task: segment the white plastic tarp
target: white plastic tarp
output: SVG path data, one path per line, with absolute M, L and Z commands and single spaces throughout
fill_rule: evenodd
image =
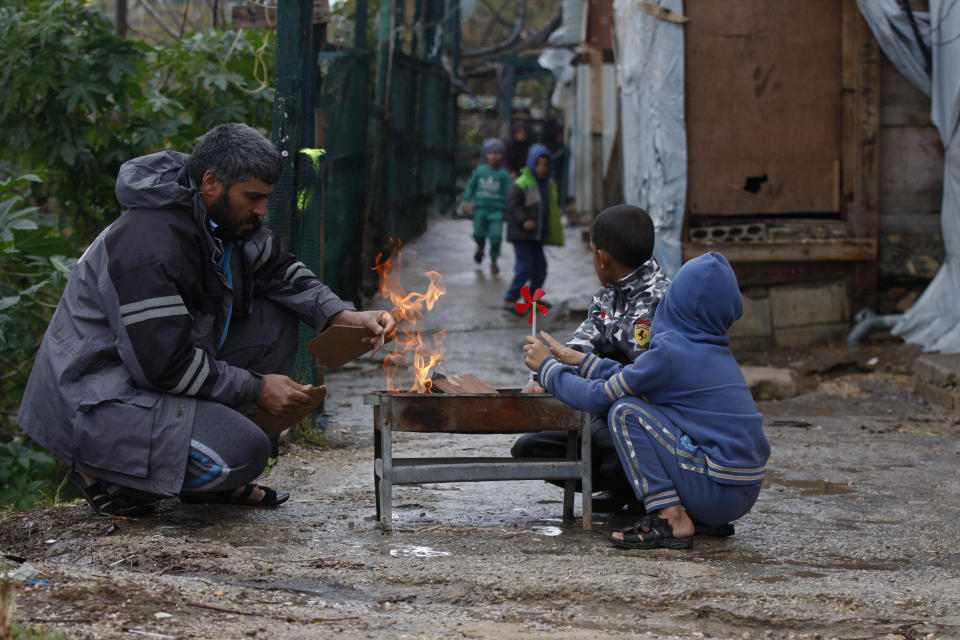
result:
M 615 0 L 614 5 L 618 47 L 617 60 L 621 81 L 621 105 L 623 152 L 624 190 L 626 203 L 644 208 L 652 218 L 656 231 L 655 256 L 666 273 L 672 277 L 679 269 L 682 261 L 681 240 L 687 181 L 687 151 L 684 109 L 684 53 L 683 26 L 653 16 L 642 11 L 634 0 Z M 683 14 L 682 0 L 661 0 L 658 4 L 676 13 Z
M 904 10 L 896 0 L 858 0 L 859 8 L 886 55 L 905 77 L 931 97 L 931 117 L 940 134 L 945 150 L 941 223 L 945 249 L 945 260 L 935 277 L 922 295 L 894 326 L 892 332 L 910 343 L 922 345 L 926 351 L 960 353 L 960 135 L 957 130 L 960 119 L 960 8 L 955 8 L 959 0 L 931 0 L 929 13 L 914 13 L 920 32 L 932 57 L 932 71 L 927 71 L 924 58 Z

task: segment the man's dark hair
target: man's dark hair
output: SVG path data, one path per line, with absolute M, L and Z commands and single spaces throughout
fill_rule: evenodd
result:
M 238 182 L 246 180 L 252 177 L 271 185 L 278 182 L 282 167 L 281 157 L 273 143 L 257 130 L 243 123 L 225 123 L 217 126 L 204 134 L 187 160 L 186 167 L 188 175 L 199 188 L 203 175 L 209 170 L 227 188 Z
M 631 268 L 638 268 L 652 257 L 654 242 L 654 224 L 644 209 L 629 205 L 616 205 L 600 212 L 591 225 L 590 234 L 591 240 L 595 248 L 604 250 L 620 263 Z

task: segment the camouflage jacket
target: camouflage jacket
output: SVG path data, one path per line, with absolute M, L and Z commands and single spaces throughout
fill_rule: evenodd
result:
M 631 363 L 646 350 L 650 337 L 650 327 L 657 305 L 669 285 L 669 280 L 653 257 L 631 274 L 598 289 L 594 294 L 589 307 L 587 317 L 574 333 L 567 346 L 585 353 L 593 353 L 598 356 L 615 360 L 623 364 Z

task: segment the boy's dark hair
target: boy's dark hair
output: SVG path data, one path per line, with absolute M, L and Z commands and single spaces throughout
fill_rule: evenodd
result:
M 209 171 L 227 188 L 238 182 L 246 180 L 252 177 L 271 185 L 278 182 L 282 167 L 281 157 L 275 146 L 259 131 L 243 123 L 229 123 L 216 126 L 203 136 L 186 162 L 187 173 L 199 188 L 204 173 Z
M 603 210 L 597 216 L 590 227 L 590 237 L 595 248 L 604 250 L 620 263 L 631 268 L 638 268 L 652 257 L 654 242 L 654 224 L 644 209 L 629 205 L 617 205 Z

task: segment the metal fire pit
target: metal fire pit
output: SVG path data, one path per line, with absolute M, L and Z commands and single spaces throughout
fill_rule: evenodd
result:
M 592 523 L 589 414 L 572 409 L 550 394 L 522 394 L 517 389 L 505 389 L 496 394 L 396 393 L 381 391 L 364 395 L 364 403 L 374 407 L 375 481 L 377 516 L 383 530 L 390 531 L 392 527 L 392 485 L 404 484 L 479 481 L 528 480 L 565 480 L 563 517 L 573 518 L 575 480 L 582 482 L 582 512 L 584 529 L 592 529 Z M 486 434 L 514 434 L 549 430 L 567 430 L 567 457 L 562 459 L 495 457 L 394 458 L 392 452 L 392 431 L 439 433 Z M 577 435 L 581 440 L 582 457 L 577 456 Z

